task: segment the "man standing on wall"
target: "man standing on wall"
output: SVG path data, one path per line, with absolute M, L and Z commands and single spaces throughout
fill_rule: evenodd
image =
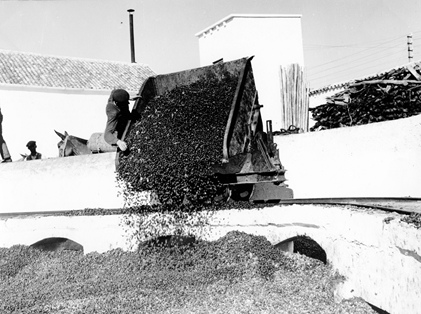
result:
M 7 145 L 2 135 L 2 126 L 3 116 L 1 112 L 1 107 L 0 110 L 0 154 L 3 160 L 2 163 L 7 162 L 12 162 L 12 160 L 10 154 L 8 150 Z
M 110 96 L 106 107 L 107 121 L 106 128 L 104 134 L 104 139 L 109 145 L 116 146 L 122 151 L 125 151 L 127 148 L 127 144 L 121 139 L 128 121 L 130 120 L 129 101 L 130 97 L 128 92 L 123 89 L 117 89 L 112 91 Z

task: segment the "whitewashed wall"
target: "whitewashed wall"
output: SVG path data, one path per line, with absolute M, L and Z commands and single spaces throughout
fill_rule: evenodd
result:
M 24 162 L 3 163 L 0 167 L 0 213 L 59 211 L 92 208 L 123 208 L 124 201 L 117 184 L 115 172 L 115 164 L 116 152 L 61 158 L 54 158 Z
M 60 140 L 53 130 L 63 133 L 66 131 L 72 135 L 87 139 L 95 132 L 104 132 L 106 121 L 105 108 L 110 91 L 91 91 L 38 88 L 27 88 L 2 85 L 0 89 L 0 106 L 4 119 L 2 124 L 4 137 L 14 161 L 21 158 L 20 154 L 29 153 L 26 145 L 29 140 L 35 140 L 38 146 L 37 150 L 42 153 L 43 158 L 58 157 L 58 152 L 57 144 Z M 131 94 L 137 94 L 134 90 Z
M 279 72 L 280 66 L 293 63 L 304 64 L 301 24 L 301 15 L 231 15 L 196 35 L 199 41 L 200 61 L 201 66 L 209 65 L 222 57 L 225 62 L 245 57 L 253 56 L 252 65 L 257 88 L 259 95 L 259 102 L 263 105 L 262 114 L 264 120 L 272 120 L 274 130 L 280 129 L 280 119 L 279 115 L 280 101 L 280 87 Z
M 281 162 L 287 170 L 286 175 L 289 187 L 293 189 L 295 198 L 350 197 L 421 197 L 421 114 L 413 117 L 358 126 L 282 136 L 274 136 L 279 149 Z

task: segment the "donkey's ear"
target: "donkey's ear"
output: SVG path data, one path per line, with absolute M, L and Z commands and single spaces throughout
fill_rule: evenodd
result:
M 63 141 L 66 136 L 62 134 L 61 133 L 56 131 L 57 130 L 54 130 L 57 135 L 58 135 Z

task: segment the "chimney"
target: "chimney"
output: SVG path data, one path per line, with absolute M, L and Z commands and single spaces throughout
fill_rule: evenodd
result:
M 133 12 L 136 10 L 130 9 L 126 11 L 130 12 L 129 13 L 130 32 L 130 40 L 131 58 L 131 63 L 135 63 L 135 55 L 134 40 L 134 36 L 133 19 Z

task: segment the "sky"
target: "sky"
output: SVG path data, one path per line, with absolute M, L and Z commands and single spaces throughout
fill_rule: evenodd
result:
M 128 9 L 133 9 L 135 52 L 136 62 L 146 64 L 157 73 L 162 74 L 200 67 L 198 38 L 194 35 L 231 14 L 301 14 L 305 72 L 311 89 L 374 74 L 408 62 L 407 36 L 412 33 L 413 61 L 417 61 L 421 54 L 421 1 L 417 0 L 0 0 L 0 49 L 69 57 L 131 62 L 129 16 Z

